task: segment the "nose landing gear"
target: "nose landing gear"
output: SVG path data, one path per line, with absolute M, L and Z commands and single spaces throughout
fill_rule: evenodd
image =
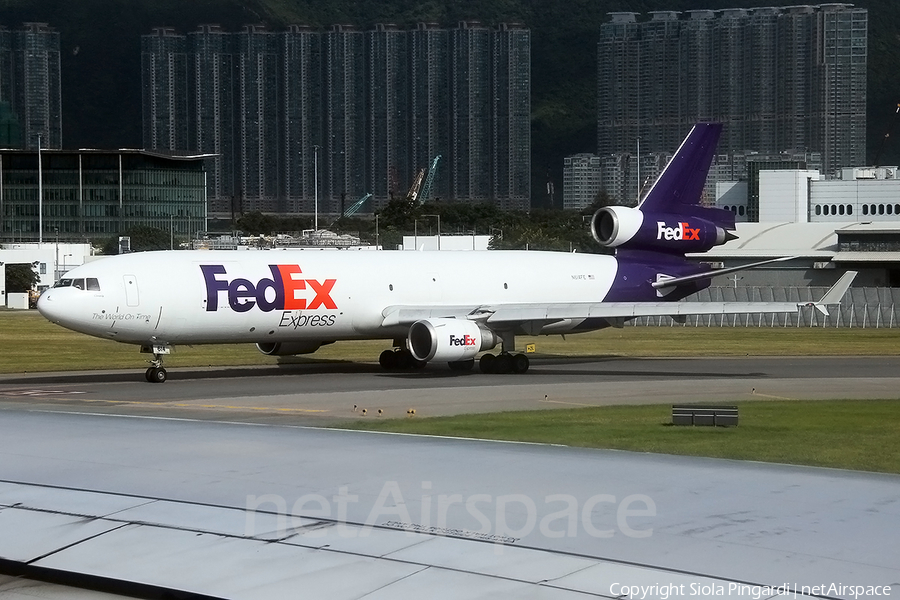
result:
M 172 350 L 171 346 L 165 345 L 154 345 L 152 346 L 141 346 L 141 353 L 153 353 L 153 359 L 149 361 L 152 366 L 145 371 L 145 380 L 151 383 L 164 383 L 167 379 L 167 371 L 162 365 L 164 355 L 170 354 Z

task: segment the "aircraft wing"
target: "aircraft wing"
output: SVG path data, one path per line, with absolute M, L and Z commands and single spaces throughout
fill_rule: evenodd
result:
M 504 325 L 531 322 L 541 322 L 548 323 L 557 321 L 595 318 L 622 319 L 651 316 L 680 316 L 714 314 L 779 313 L 794 312 L 805 306 L 812 306 L 827 316 L 827 305 L 838 304 L 857 274 L 855 271 L 848 271 L 816 302 L 692 302 L 688 301 L 670 302 L 622 302 L 522 303 L 457 306 L 390 306 L 384 310 L 384 326 L 408 325 L 422 319 L 449 317 L 483 320 L 488 327 L 500 328 Z

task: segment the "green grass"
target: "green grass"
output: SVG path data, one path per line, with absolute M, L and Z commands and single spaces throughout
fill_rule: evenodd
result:
M 671 425 L 671 404 L 495 413 L 421 419 L 415 418 L 378 421 L 361 421 L 340 427 L 357 429 L 461 437 L 560 444 L 574 446 L 807 465 L 892 473 L 900 473 L 900 400 L 848 400 L 844 401 L 761 401 L 738 403 L 740 418 L 738 427 L 696 427 Z
M 516 344 L 520 350 L 530 343 L 536 343 L 538 356 L 643 356 L 878 355 L 900 355 L 900 330 L 879 329 L 627 327 L 565 337 L 519 337 Z M 137 347 L 75 333 L 48 322 L 35 311 L 0 310 L 0 373 L 127 368 L 144 368 L 148 356 L 138 354 Z M 167 366 L 177 367 L 252 365 L 272 365 L 286 362 L 335 361 L 374 362 L 390 341 L 339 342 L 324 347 L 313 355 L 298 357 L 268 357 L 258 353 L 252 344 L 176 347 L 175 353 L 166 359 Z

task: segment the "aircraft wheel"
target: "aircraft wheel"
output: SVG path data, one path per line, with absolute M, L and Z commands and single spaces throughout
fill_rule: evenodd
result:
M 512 371 L 517 374 L 522 374 L 528 371 L 530 363 L 528 358 L 525 354 L 519 354 L 512 356 Z
M 496 360 L 496 356 L 492 354 L 484 354 L 479 360 L 479 368 L 482 373 L 493 373 Z
M 161 368 L 152 368 L 152 382 L 157 383 L 164 383 L 167 379 L 167 373 L 165 369 L 160 367 Z
M 448 362 L 448 365 L 451 370 L 460 371 L 469 371 L 474 368 L 475 360 L 473 359 L 467 359 L 469 360 L 458 361 L 454 361 Z
M 503 353 L 498 355 L 494 364 L 494 373 L 502 373 L 504 374 L 513 372 L 513 356 L 507 353 Z
M 413 368 L 414 360 L 412 356 L 408 351 L 404 350 L 394 350 L 397 368 L 402 370 Z
M 393 350 L 385 350 L 380 354 L 379 361 L 382 368 L 386 370 L 392 370 L 397 368 L 397 353 Z
M 153 376 L 153 372 L 154 368 L 153 367 L 149 367 L 145 372 L 145 377 L 146 381 L 151 383 L 154 381 Z

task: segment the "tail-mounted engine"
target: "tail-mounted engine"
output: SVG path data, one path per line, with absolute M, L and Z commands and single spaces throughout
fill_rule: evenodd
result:
M 494 333 L 481 327 L 476 322 L 463 319 L 441 318 L 416 321 L 410 328 L 408 336 L 408 348 L 415 359 L 422 361 L 436 360 L 454 362 L 473 358 L 478 352 L 492 348 L 497 344 L 498 338 Z
M 632 250 L 649 250 L 680 254 L 691 252 L 703 252 L 736 237 L 724 228 L 700 217 L 680 215 L 644 213 L 638 209 L 621 206 L 610 206 L 599 209 L 594 215 L 591 222 L 592 234 L 596 241 L 606 247 L 616 248 L 620 247 Z M 717 209 L 698 209 L 709 211 Z

